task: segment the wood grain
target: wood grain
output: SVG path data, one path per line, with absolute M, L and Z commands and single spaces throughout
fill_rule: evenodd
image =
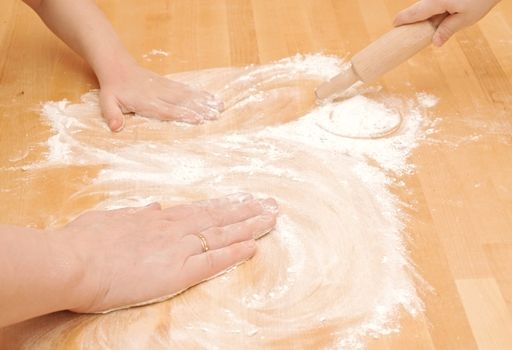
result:
M 441 49 L 428 48 L 378 81 L 387 91 L 405 96 L 424 90 L 441 98 L 434 114 L 442 119 L 435 142 L 423 144 L 411 158 L 418 172 L 405 178 L 408 190 L 400 195 L 413 206 L 407 231 L 410 235 L 410 252 L 419 272 L 435 291 L 425 293 L 426 313 L 417 319 L 403 319 L 402 332 L 369 342 L 370 349 L 512 349 L 512 64 L 512 2 L 505 0 L 479 24 L 460 33 Z M 298 53 L 322 52 L 344 56 L 352 54 L 389 29 L 393 14 L 408 4 L 405 0 L 361 0 L 357 1 L 303 0 L 179 0 L 169 1 L 103 0 L 99 2 L 129 50 L 141 64 L 163 74 L 187 70 L 268 62 Z M 48 31 L 36 16 L 20 0 L 3 0 L 0 4 L 0 221 L 4 223 L 44 227 L 50 213 L 58 216 L 60 206 L 73 191 L 94 178 L 98 168 L 66 168 L 27 173 L 21 170 L 8 170 L 43 158 L 44 142 L 51 133 L 48 126 L 42 123 L 36 111 L 40 102 L 65 98 L 76 101 L 81 94 L 98 85 L 86 64 Z M 0 348 L 16 348 L 31 329 L 0 332 Z M 143 55 L 155 48 L 171 52 L 170 56 L 145 60 Z M 79 205 L 86 209 L 94 204 L 93 199 Z

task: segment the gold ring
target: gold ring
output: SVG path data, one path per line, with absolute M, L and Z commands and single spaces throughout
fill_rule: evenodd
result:
M 199 234 L 196 234 L 196 235 L 201 241 L 202 246 L 203 250 L 203 253 L 206 253 L 209 249 L 209 247 L 207 243 L 206 239 L 203 235 Z

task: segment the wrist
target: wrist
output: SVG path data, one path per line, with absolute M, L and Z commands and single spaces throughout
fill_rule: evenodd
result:
M 110 57 L 102 59 L 101 63 L 93 65 L 93 69 L 96 75 L 100 85 L 100 87 L 106 85 L 116 83 L 125 79 L 129 72 L 137 68 L 138 66 L 137 62 L 127 53 L 119 53 L 110 56 Z
M 50 247 L 51 262 L 50 263 L 53 270 L 51 277 L 53 280 L 50 284 L 58 287 L 54 294 L 57 296 L 57 306 L 58 310 L 68 310 L 73 309 L 83 304 L 83 294 L 80 287 L 85 277 L 85 263 L 75 251 L 72 241 L 73 232 L 68 232 L 64 230 L 51 231 L 46 233 L 48 241 L 51 242 Z

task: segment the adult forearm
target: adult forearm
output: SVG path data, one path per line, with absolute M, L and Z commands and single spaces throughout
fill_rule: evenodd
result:
M 256 199 L 248 194 L 237 194 L 226 197 L 190 203 L 164 209 L 157 203 L 138 208 L 126 208 L 109 211 L 91 211 L 83 214 L 62 228 L 52 231 L 41 231 L 0 225 L 0 275 L 2 279 L 0 287 L 0 327 L 44 314 L 66 309 L 78 312 L 100 312 L 153 302 L 176 294 L 251 258 L 256 250 L 255 240 L 273 229 L 278 211 L 277 204 L 273 199 Z
M 73 299 L 70 292 L 73 286 L 74 280 L 79 280 L 75 268 L 61 243 L 53 238 L 53 233 L 31 229 L 0 225 L 0 274 L 1 278 L 0 291 L 0 327 L 41 315 L 74 307 L 71 303 Z
M 28 0 L 27 2 L 38 14 L 50 29 L 69 46 L 90 64 L 100 81 L 120 76 L 125 65 L 136 63 L 123 46 L 111 25 L 102 12 L 92 0 L 50 0 L 32 1 Z

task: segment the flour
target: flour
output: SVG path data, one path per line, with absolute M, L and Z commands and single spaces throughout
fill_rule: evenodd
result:
M 416 94 L 417 99 L 419 103 L 422 107 L 429 108 L 431 108 L 437 105 L 439 101 L 439 98 L 433 95 L 423 92 L 421 92 Z
M 396 99 L 374 89 L 368 90 L 355 86 L 346 100 L 314 106 L 313 89 L 321 82 L 337 74 L 346 64 L 337 58 L 321 55 L 297 56 L 266 65 L 181 73 L 170 77 L 214 93 L 225 102 L 226 109 L 218 121 L 193 127 L 150 120 L 138 116 L 128 119 L 123 133 L 112 135 L 100 117 L 97 92 L 86 94 L 80 104 L 49 102 L 43 106 L 43 115 L 56 133 L 48 141 L 48 160 L 36 166 L 87 165 L 104 165 L 96 179 L 73 195 L 68 205 L 99 192 L 108 197 L 96 206 L 101 209 L 145 204 L 155 200 L 170 205 L 193 199 L 243 191 L 276 198 L 281 206 L 276 230 L 259 241 L 258 253 L 251 261 L 222 276 L 190 290 L 166 302 L 91 319 L 78 331 L 80 335 L 72 346 L 78 349 L 100 338 L 104 347 L 141 348 L 273 348 L 284 342 L 312 348 L 319 342 L 331 348 L 363 348 L 367 336 L 377 337 L 398 331 L 400 309 L 415 316 L 424 308 L 416 292 L 415 273 L 407 256 L 403 238 L 405 227 L 401 201 L 389 189 L 395 177 L 415 169 L 407 161 L 411 151 L 424 137 L 425 121 L 424 111 L 437 103 L 434 97 L 422 95 L 413 100 Z M 51 332 L 34 336 L 40 349 L 65 336 L 70 325 L 63 323 Z M 140 327 L 131 326 L 135 320 Z
M 152 57 L 161 57 L 159 58 L 168 57 L 169 55 L 169 53 L 163 50 L 159 49 L 153 49 L 147 53 L 142 55 L 143 59 L 144 59 L 149 62 L 152 61 Z
M 356 96 L 344 101 L 330 104 L 323 107 L 326 117 L 319 121 L 318 124 L 322 129 L 337 136 L 356 139 L 374 139 L 387 136 L 397 131 L 401 125 L 402 119 L 399 111 L 393 110 L 380 103 L 360 95 Z

